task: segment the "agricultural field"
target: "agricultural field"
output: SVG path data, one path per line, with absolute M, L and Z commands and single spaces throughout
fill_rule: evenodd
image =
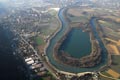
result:
M 99 79 L 102 80 L 115 80 L 110 78 L 113 77 L 105 71 L 100 73 L 103 75 L 99 75 Z
M 41 28 L 41 33 L 46 36 L 53 34 L 59 27 L 60 24 L 57 18 L 56 17 L 54 17 L 52 18 L 51 19 L 49 22 L 49 25 L 47 25 Z
M 120 40 L 120 36 L 119 38 L 120 34 L 120 24 L 113 22 L 103 21 L 99 21 L 100 24 L 102 28 L 105 35 L 110 38 L 114 40 L 118 40 L 116 41 Z
M 112 77 L 110 74 L 105 71 L 106 72 L 102 72 L 102 74 L 108 76 L 108 77 Z
M 100 73 L 99 78 L 102 80 L 111 80 L 120 79 L 120 74 L 112 69 L 109 69 L 105 71 Z
M 111 77 L 116 79 L 120 79 L 120 62 L 119 62 L 120 61 L 120 55 L 112 55 L 112 63 L 109 69 L 103 72 L 102 73 L 104 76 L 102 76 L 100 75 L 100 78 L 101 80 L 110 80 L 109 78 L 107 78 L 107 77 Z M 107 77 L 104 77 L 104 76 L 107 76 Z M 112 79 L 111 80 L 112 80 Z M 114 79 L 113 80 L 114 80 Z
M 44 40 L 39 36 L 40 37 L 35 37 L 35 41 L 37 45 L 43 45 L 44 44 Z
M 113 80 L 115 79 L 111 79 L 101 76 L 99 76 L 99 79 L 102 80 Z
M 120 55 L 112 55 L 112 62 L 111 69 L 115 71 L 120 74 Z
M 113 55 L 120 55 L 119 49 L 118 49 L 116 45 L 111 44 L 107 44 L 107 48 L 109 52 Z
M 84 23 L 88 23 L 90 18 L 90 14 L 86 11 L 92 12 L 91 11 L 93 12 L 94 11 L 90 9 L 89 11 L 89 9 L 84 11 L 82 10 L 84 9 L 80 9 L 72 8 L 73 9 L 69 9 L 67 13 L 69 15 L 67 16 L 69 20 L 73 23 L 79 22 Z
M 85 14 L 86 15 L 90 15 L 87 13 L 93 13 L 94 11 L 95 10 L 88 8 L 90 9 L 86 9 L 76 8 L 71 8 L 68 10 L 68 14 L 71 14 L 78 17 L 84 15 Z
M 110 68 L 107 72 L 108 74 L 115 78 L 119 78 L 120 76 L 120 74 L 111 69 Z
M 51 18 L 47 20 L 48 25 L 41 27 L 41 33 L 46 36 L 53 34 L 59 27 L 60 29 L 60 23 L 57 16 L 58 12 L 54 10 L 48 10 L 48 14 L 52 15 L 51 16 Z M 45 22 L 45 24 L 46 24 L 46 23 Z
M 113 14 L 109 16 L 102 16 L 102 18 L 110 19 L 119 23 L 120 23 L 120 16 L 116 14 Z M 114 16 L 113 17 L 113 15 L 114 15 Z
M 101 25 L 102 26 L 104 27 L 102 28 L 106 27 L 111 29 L 115 31 L 119 31 L 118 30 L 120 27 L 120 25 L 117 23 L 111 21 L 107 21 L 99 20 L 99 22 Z
M 68 16 L 68 17 L 72 23 L 81 22 L 83 23 L 88 22 L 88 18 L 85 16 L 83 15 L 78 17 L 72 16 Z

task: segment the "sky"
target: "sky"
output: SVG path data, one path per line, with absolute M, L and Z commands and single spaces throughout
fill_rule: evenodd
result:
M 8 0 L 0 0 L 0 2 L 6 2 L 10 0 Z
M 7 0 L 0 0 L 0 2 L 5 2 L 9 0 Z
M 0 0 L 0 2 L 7 2 L 14 1 L 18 1 L 16 0 Z

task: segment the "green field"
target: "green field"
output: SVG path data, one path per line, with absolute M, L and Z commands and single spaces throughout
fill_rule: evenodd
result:
M 35 40 L 37 45 L 41 45 L 44 44 L 44 40 L 40 37 L 36 37 Z

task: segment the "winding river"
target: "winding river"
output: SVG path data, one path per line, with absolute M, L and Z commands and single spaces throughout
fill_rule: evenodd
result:
M 62 23 L 61 28 L 52 39 L 51 39 L 49 44 L 46 50 L 46 54 L 48 58 L 50 63 L 57 69 L 63 71 L 75 73 L 84 72 L 93 71 L 97 71 L 100 67 L 104 66 L 107 62 L 107 51 L 100 37 L 99 36 L 97 31 L 96 30 L 96 25 L 95 27 L 96 19 L 97 18 L 91 18 L 90 23 L 93 30 L 94 35 L 96 39 L 99 43 L 100 46 L 102 50 L 102 62 L 98 65 L 94 67 L 90 68 L 79 68 L 66 65 L 58 63 L 53 57 L 53 50 L 56 43 L 61 39 L 65 32 L 69 27 L 68 28 L 68 23 L 65 19 L 63 13 L 65 9 L 64 7 L 62 10 L 61 8 L 58 15 L 61 22 Z

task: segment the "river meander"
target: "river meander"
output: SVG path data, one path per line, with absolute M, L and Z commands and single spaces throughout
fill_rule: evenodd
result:
M 46 50 L 46 54 L 48 58 L 50 63 L 56 68 L 62 71 L 64 71 L 76 73 L 82 72 L 95 71 L 99 69 L 100 67 L 104 66 L 107 62 L 107 53 L 106 49 L 103 44 L 102 41 L 99 36 L 97 32 L 95 27 L 97 27 L 93 24 L 95 24 L 95 21 L 93 17 L 90 22 L 92 28 L 94 32 L 93 32 L 95 37 L 98 41 L 102 50 L 102 62 L 96 66 L 91 68 L 79 68 L 75 67 L 62 64 L 61 64 L 54 59 L 53 54 L 54 54 L 53 51 L 55 44 L 61 39 L 64 34 L 67 29 L 68 31 L 69 26 L 68 28 L 68 23 L 65 19 L 63 13 L 63 11 L 66 9 L 62 9 L 59 11 L 59 15 L 58 15 L 60 20 L 62 24 L 60 31 L 58 32 L 57 33 L 50 41 L 50 43 L 47 48 Z

